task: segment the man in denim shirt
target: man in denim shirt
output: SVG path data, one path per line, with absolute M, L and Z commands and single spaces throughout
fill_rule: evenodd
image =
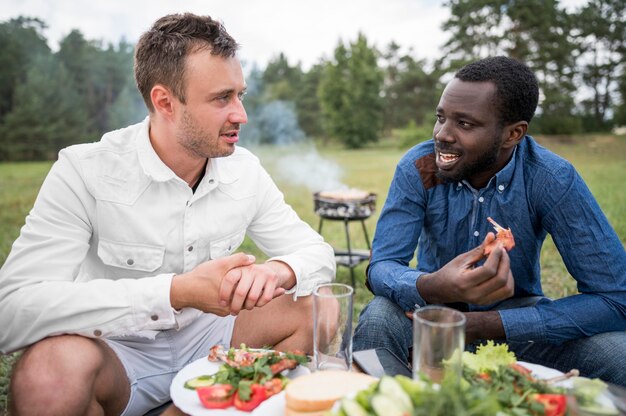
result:
M 463 311 L 467 317 L 466 344 L 488 339 L 505 340 L 518 359 L 552 367 L 564 371 L 577 368 L 585 375 L 626 386 L 626 251 L 587 187 L 571 164 L 539 145 L 526 133 L 538 101 L 538 85 L 535 77 L 528 67 L 510 58 L 496 57 L 477 61 L 459 70 L 444 91 L 437 107 L 434 139 L 412 147 L 398 164 L 376 231 L 368 274 L 368 284 L 376 297 L 362 312 L 354 337 L 354 350 L 386 347 L 408 362 L 412 341 L 412 322 L 406 316 L 417 307 L 429 304 L 447 304 Z M 547 233 L 551 235 L 570 273 L 577 281 L 579 294 L 555 300 L 544 297 L 540 279 L 540 250 Z M 516 247 L 508 252 L 500 245 L 488 256 L 483 255 L 484 246 L 495 239 L 486 217 L 490 217 L 515 233 Z M 417 266 L 414 270 L 408 265 L 417 247 Z

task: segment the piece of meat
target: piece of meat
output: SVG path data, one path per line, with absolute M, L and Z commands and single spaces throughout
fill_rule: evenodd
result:
M 514 248 L 515 244 L 514 238 L 510 228 L 506 229 L 497 223 L 490 217 L 486 218 L 493 226 L 496 232 L 495 236 L 496 236 L 495 240 L 485 246 L 484 251 L 484 255 L 487 256 L 494 250 L 498 242 L 502 244 L 506 251 L 509 251 Z

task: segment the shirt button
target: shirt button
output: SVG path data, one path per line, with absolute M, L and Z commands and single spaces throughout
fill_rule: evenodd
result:
M 156 315 L 152 315 L 151 318 L 152 321 L 157 321 L 158 319 L 158 315 L 154 314 Z
M 498 189 L 501 193 L 505 188 L 505 186 L 503 185 L 499 185 L 498 188 Z
M 96 330 L 93 332 L 94 336 L 99 337 L 102 335 L 102 331 L 100 330 Z
M 474 233 L 474 236 L 478 237 L 479 236 L 479 232 L 478 231 L 474 231 L 473 235 Z
M 479 197 L 478 201 L 482 203 L 483 201 L 484 203 L 484 197 L 480 196 L 482 197 Z
M 134 264 L 134 260 L 131 258 L 132 259 L 129 259 L 125 262 L 129 265 L 132 266 Z
M 193 246 L 189 246 L 188 249 L 189 252 L 193 251 Z
M 214 183 L 214 179 L 209 179 L 208 183 L 209 181 L 209 184 L 213 184 Z

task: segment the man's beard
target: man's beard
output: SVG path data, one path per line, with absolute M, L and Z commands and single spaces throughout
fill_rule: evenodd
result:
M 446 172 L 439 170 L 436 172 L 436 176 L 446 182 L 458 182 L 463 180 L 467 180 L 471 177 L 477 174 L 490 169 L 496 162 L 499 154 L 501 142 L 497 136 L 492 140 L 492 145 L 482 157 L 472 163 L 462 167 L 459 171 L 454 174 L 450 174 L 450 172 Z
M 208 158 L 224 157 L 231 155 L 234 151 L 234 146 L 225 148 L 220 148 L 220 141 L 219 137 L 211 137 L 211 135 L 198 126 L 192 116 L 185 110 L 182 115 L 181 126 L 177 134 L 177 139 L 180 145 L 193 157 Z

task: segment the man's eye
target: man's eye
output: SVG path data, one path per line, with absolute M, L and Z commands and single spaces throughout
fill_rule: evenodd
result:
M 436 118 L 439 123 L 443 123 L 445 120 L 446 119 L 442 116 L 438 114 L 437 113 Z
M 468 122 L 462 120 L 458 122 L 461 127 L 465 127 L 465 128 L 473 126 L 472 125 L 472 124 Z
M 242 92 L 238 94 L 238 97 L 240 101 L 243 101 L 246 94 L 246 92 Z

